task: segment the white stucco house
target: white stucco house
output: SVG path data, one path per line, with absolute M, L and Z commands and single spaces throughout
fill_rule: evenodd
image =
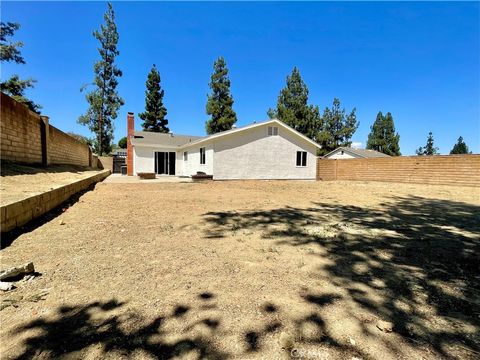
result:
M 129 114 L 128 122 L 127 153 L 127 174 L 134 175 L 144 172 L 160 175 L 191 176 L 200 172 L 213 176 L 213 180 L 256 179 L 316 179 L 316 165 L 318 144 L 280 121 L 275 119 L 256 123 L 203 137 L 195 136 L 134 131 L 133 114 Z
M 336 159 L 345 159 L 366 158 L 390 157 L 390 156 L 375 150 L 361 149 L 346 147 L 340 147 L 323 156 L 323 158 Z

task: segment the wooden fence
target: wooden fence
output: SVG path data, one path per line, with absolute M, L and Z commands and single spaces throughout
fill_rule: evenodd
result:
M 319 158 L 317 162 L 317 180 L 344 180 L 377 181 L 408 183 L 454 185 L 465 186 L 480 186 L 480 155 L 475 154 L 467 155 L 448 155 L 426 156 L 408 156 L 381 158 L 343 159 L 327 159 Z

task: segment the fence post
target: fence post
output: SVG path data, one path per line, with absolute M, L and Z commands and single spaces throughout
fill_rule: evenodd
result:
M 41 120 L 40 125 L 41 140 L 42 152 L 42 165 L 47 166 L 51 165 L 50 164 L 49 143 L 49 117 L 47 116 L 42 116 L 44 115 L 40 116 Z

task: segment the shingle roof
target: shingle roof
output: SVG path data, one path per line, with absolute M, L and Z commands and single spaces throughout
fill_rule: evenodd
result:
M 341 150 L 352 154 L 362 158 L 375 158 L 384 157 L 388 157 L 390 156 L 375 150 L 364 149 L 360 149 L 345 147 L 340 147 L 325 155 L 324 157 L 328 157 Z
M 150 146 L 148 145 L 154 146 L 179 147 L 193 141 L 200 139 L 202 137 L 196 136 L 171 134 L 161 133 L 142 131 L 134 131 L 134 137 L 131 139 L 132 145 L 137 146 Z

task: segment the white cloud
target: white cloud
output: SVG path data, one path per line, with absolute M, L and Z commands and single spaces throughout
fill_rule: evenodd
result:
M 358 149 L 362 147 L 362 143 L 360 142 L 352 142 L 351 147 L 357 149 Z

